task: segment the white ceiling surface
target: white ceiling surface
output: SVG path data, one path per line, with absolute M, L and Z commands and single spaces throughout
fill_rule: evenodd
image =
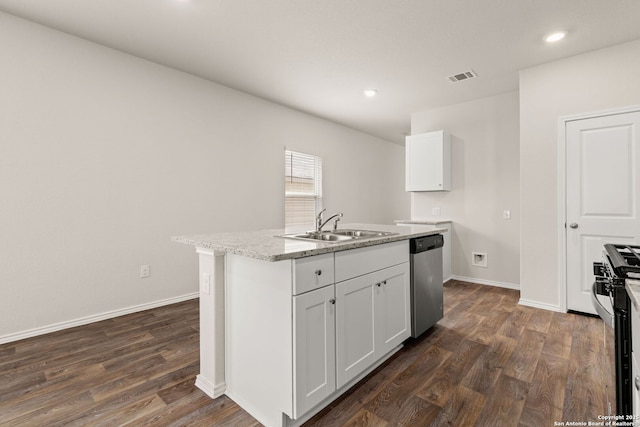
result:
M 518 69 L 640 38 L 640 0 L 189 0 L 0 0 L 0 10 L 287 106 L 313 114 L 397 143 L 402 143 L 410 127 L 410 113 L 452 104 L 518 89 Z M 475 70 L 479 77 L 452 85 L 446 77 L 470 69 Z M 557 30 L 569 31 L 566 39 L 554 45 L 545 44 L 543 36 Z M 365 88 L 376 88 L 379 94 L 370 100 L 362 94 Z

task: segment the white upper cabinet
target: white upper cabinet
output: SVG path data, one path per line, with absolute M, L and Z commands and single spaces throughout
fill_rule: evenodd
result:
M 447 131 L 441 130 L 427 133 L 408 136 L 406 138 L 406 191 L 449 191 L 451 188 L 451 159 L 450 136 Z

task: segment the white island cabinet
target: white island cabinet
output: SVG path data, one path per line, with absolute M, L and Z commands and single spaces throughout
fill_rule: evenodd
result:
M 409 239 L 447 232 L 445 228 L 404 227 L 369 224 L 346 224 L 345 228 L 383 232 L 381 237 L 332 243 L 303 241 L 280 237 L 284 229 L 172 237 L 173 241 L 195 246 L 199 256 L 200 298 L 200 371 L 195 384 L 213 399 L 225 394 L 267 427 L 301 425 L 400 349 L 404 340 L 410 336 L 409 285 Z
M 227 394 L 266 426 L 298 425 L 312 416 L 396 351 L 410 335 L 409 286 L 409 255 L 408 240 L 279 262 L 266 262 L 235 255 L 227 256 L 227 329 Z

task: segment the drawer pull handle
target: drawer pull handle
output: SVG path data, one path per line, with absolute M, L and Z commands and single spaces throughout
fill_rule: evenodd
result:
M 640 377 L 638 376 L 636 376 L 634 381 L 636 390 L 640 390 Z
M 315 273 L 318 277 L 319 276 L 322 274 L 322 270 L 319 269 L 315 271 Z
M 376 284 L 377 287 L 381 287 L 381 283 L 379 282 L 377 283 Z

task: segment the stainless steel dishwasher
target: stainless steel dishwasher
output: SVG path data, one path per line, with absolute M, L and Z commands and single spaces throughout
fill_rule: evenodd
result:
M 442 248 L 444 243 L 443 236 L 439 234 L 410 240 L 410 267 L 411 273 L 410 282 L 411 290 L 410 294 L 411 308 L 411 336 L 416 338 L 433 326 L 443 317 L 443 271 Z

